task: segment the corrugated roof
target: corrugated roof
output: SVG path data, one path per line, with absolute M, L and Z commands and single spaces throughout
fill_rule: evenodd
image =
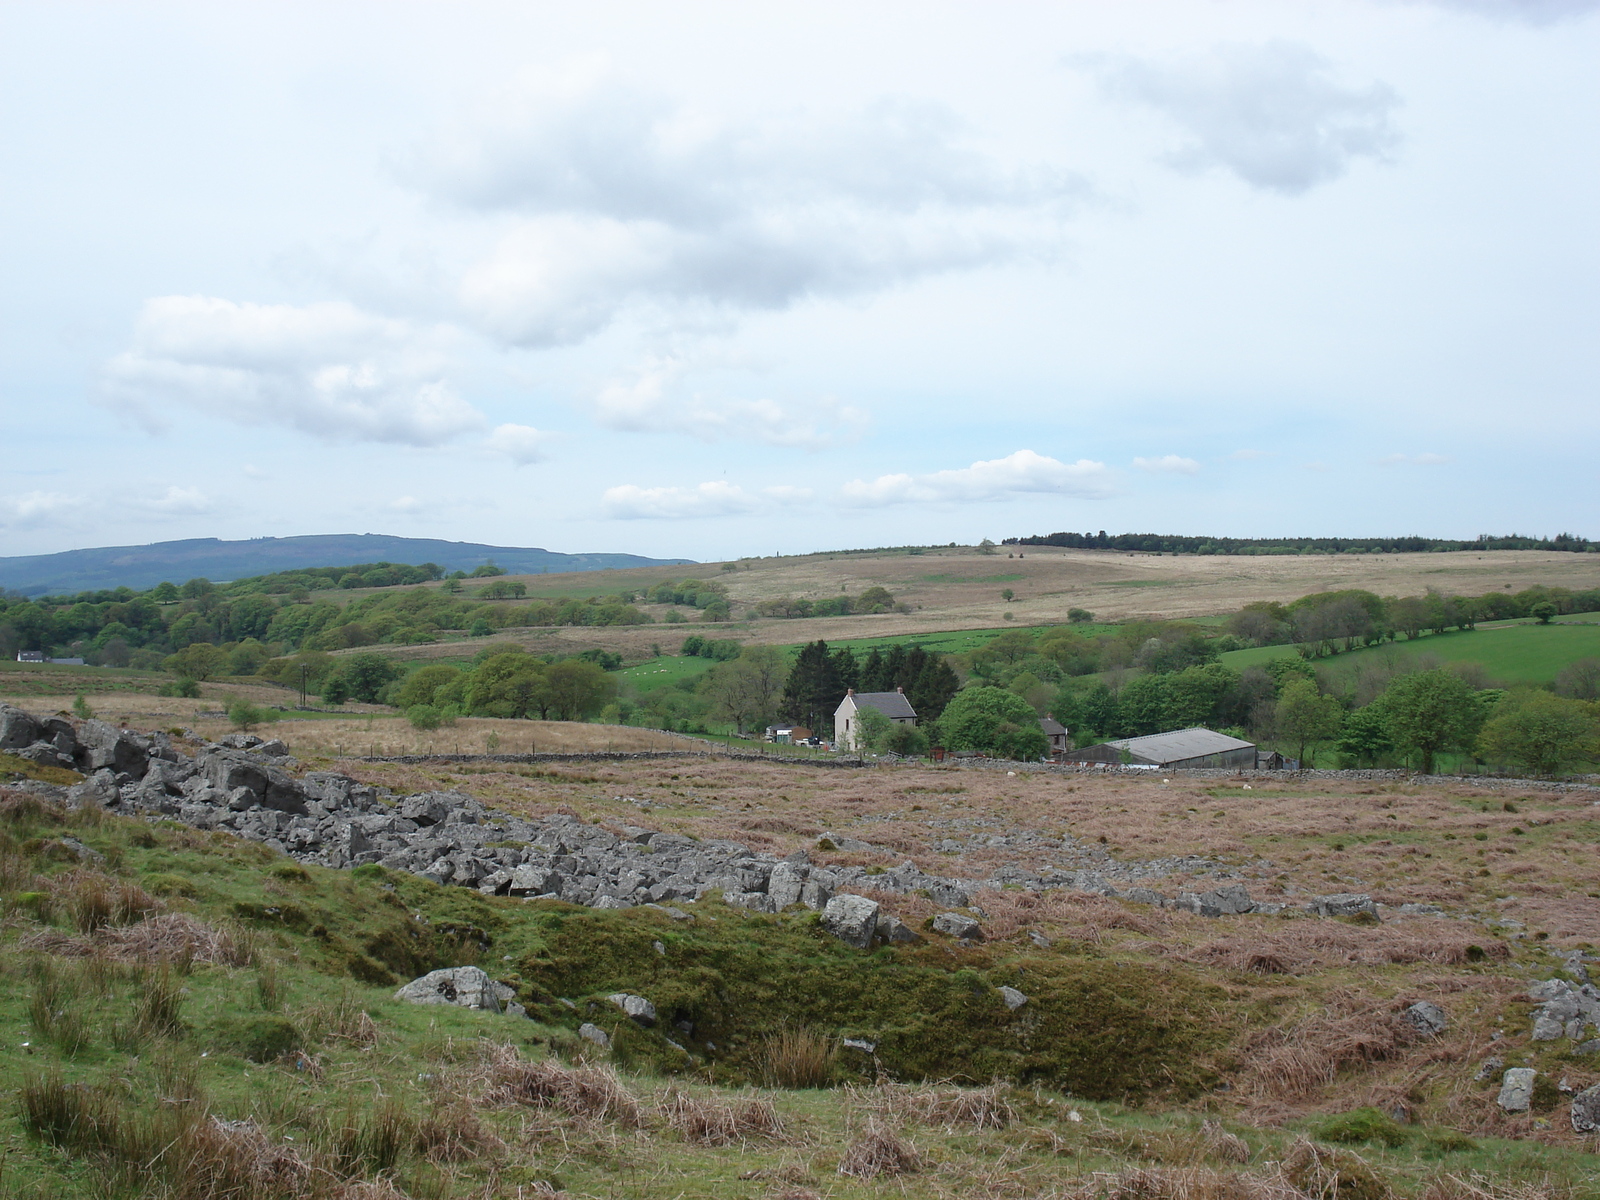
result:
M 1253 748 L 1254 744 L 1204 728 L 1196 727 L 1182 730 L 1108 742 L 1107 744 L 1155 763 L 1173 762 L 1240 749 Z
M 846 698 L 854 701 L 857 708 L 870 707 L 892 719 L 915 719 L 916 713 L 902 692 L 895 691 L 872 693 L 857 693 Z

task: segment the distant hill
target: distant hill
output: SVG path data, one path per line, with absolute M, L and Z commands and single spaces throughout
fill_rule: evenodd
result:
M 200 576 L 217 582 L 287 570 L 384 561 L 409 564 L 436 563 L 447 572 L 473 569 L 491 560 L 512 574 L 572 572 L 691 563 L 692 559 L 657 559 L 618 553 L 567 554 L 538 548 L 522 548 L 370 534 L 345 534 L 225 541 L 213 538 L 191 539 L 138 546 L 91 548 L 44 555 L 0 557 L 0 588 L 29 595 L 57 594 L 120 587 L 146 589 L 167 580 L 178 583 Z

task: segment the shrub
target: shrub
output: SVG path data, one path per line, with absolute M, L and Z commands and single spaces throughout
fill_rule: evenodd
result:
M 229 721 L 238 729 L 247 731 L 272 719 L 270 713 L 247 700 L 240 698 L 230 703 L 227 710 Z
M 449 718 L 438 708 L 428 704 L 417 704 L 406 710 L 406 716 L 413 728 L 425 731 L 435 730 L 444 725 L 454 725 L 454 718 Z
M 199 683 L 191 678 L 179 678 L 179 679 L 163 683 L 158 689 L 158 695 L 165 697 L 179 697 L 195 699 L 200 698 L 201 693 Z

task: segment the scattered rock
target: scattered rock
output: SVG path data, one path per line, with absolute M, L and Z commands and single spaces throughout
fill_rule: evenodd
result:
M 823 911 L 822 924 L 827 931 L 848 945 L 858 949 L 865 949 L 870 946 L 876 931 L 879 904 L 867 898 L 852 894 L 841 894 L 828 901 Z
M 1027 1003 L 1030 998 L 1017 989 L 1007 986 L 1003 986 L 998 989 L 1001 996 L 1008 1009 L 1014 1011 Z
M 1401 1012 L 1401 1019 L 1423 1034 L 1437 1036 L 1443 1033 L 1448 1026 L 1448 1017 L 1439 1006 L 1427 1001 L 1418 1001 Z
M 875 936 L 887 943 L 894 944 L 914 943 L 923 940 L 911 928 L 898 918 L 886 913 L 880 912 L 878 917 Z
M 1483 1061 L 1474 1076 L 1474 1080 L 1480 1082 L 1491 1078 L 1503 1068 L 1503 1059 L 1497 1056 L 1491 1056 Z
M 1501 1088 L 1497 1098 L 1497 1103 L 1505 1112 L 1525 1112 L 1529 1110 L 1534 1083 L 1537 1072 L 1530 1068 L 1511 1068 L 1504 1072 Z
M 1365 914 L 1378 918 L 1377 908 L 1369 894 L 1353 893 L 1341 893 L 1314 897 L 1306 906 L 1306 910 L 1314 915 L 1326 917 L 1348 917 Z
M 1600 1083 L 1575 1094 L 1572 1099 L 1570 1107 L 1570 1119 L 1573 1130 L 1578 1133 L 1588 1133 L 1600 1130 Z
M 452 1005 L 497 1013 L 503 1012 L 502 1002 L 513 1000 L 515 990 L 495 981 L 475 965 L 433 971 L 401 987 L 395 994 L 396 998 L 418 1004 Z
M 870 1054 L 875 1053 L 877 1043 L 869 1040 L 845 1038 L 841 1043 L 844 1048 L 855 1050 Z
M 619 1008 L 629 1017 L 642 1026 L 647 1027 L 653 1026 L 657 1020 L 657 1012 L 653 1004 L 643 997 L 626 993 L 615 993 L 607 996 L 608 1000 Z
M 610 1044 L 610 1037 L 604 1030 L 591 1023 L 585 1022 L 579 1026 L 578 1035 L 582 1038 L 602 1048 L 608 1048 Z
M 965 914 L 954 912 L 945 912 L 933 918 L 932 927 L 935 931 L 956 939 L 981 940 L 983 935 L 981 926 L 977 920 Z

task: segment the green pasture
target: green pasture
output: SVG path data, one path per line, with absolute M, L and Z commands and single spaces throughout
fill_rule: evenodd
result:
M 1389 661 L 1401 666 L 1420 658 L 1443 664 L 1460 662 L 1479 664 L 1493 681 L 1506 684 L 1538 684 L 1552 682 L 1562 669 L 1576 660 L 1600 657 L 1600 614 L 1579 614 L 1545 626 L 1525 621 L 1489 623 L 1470 631 L 1451 631 L 1347 652 L 1315 662 L 1336 678 L 1355 674 L 1364 664 Z M 1237 670 L 1298 654 L 1293 646 L 1268 646 L 1223 653 L 1220 661 Z

